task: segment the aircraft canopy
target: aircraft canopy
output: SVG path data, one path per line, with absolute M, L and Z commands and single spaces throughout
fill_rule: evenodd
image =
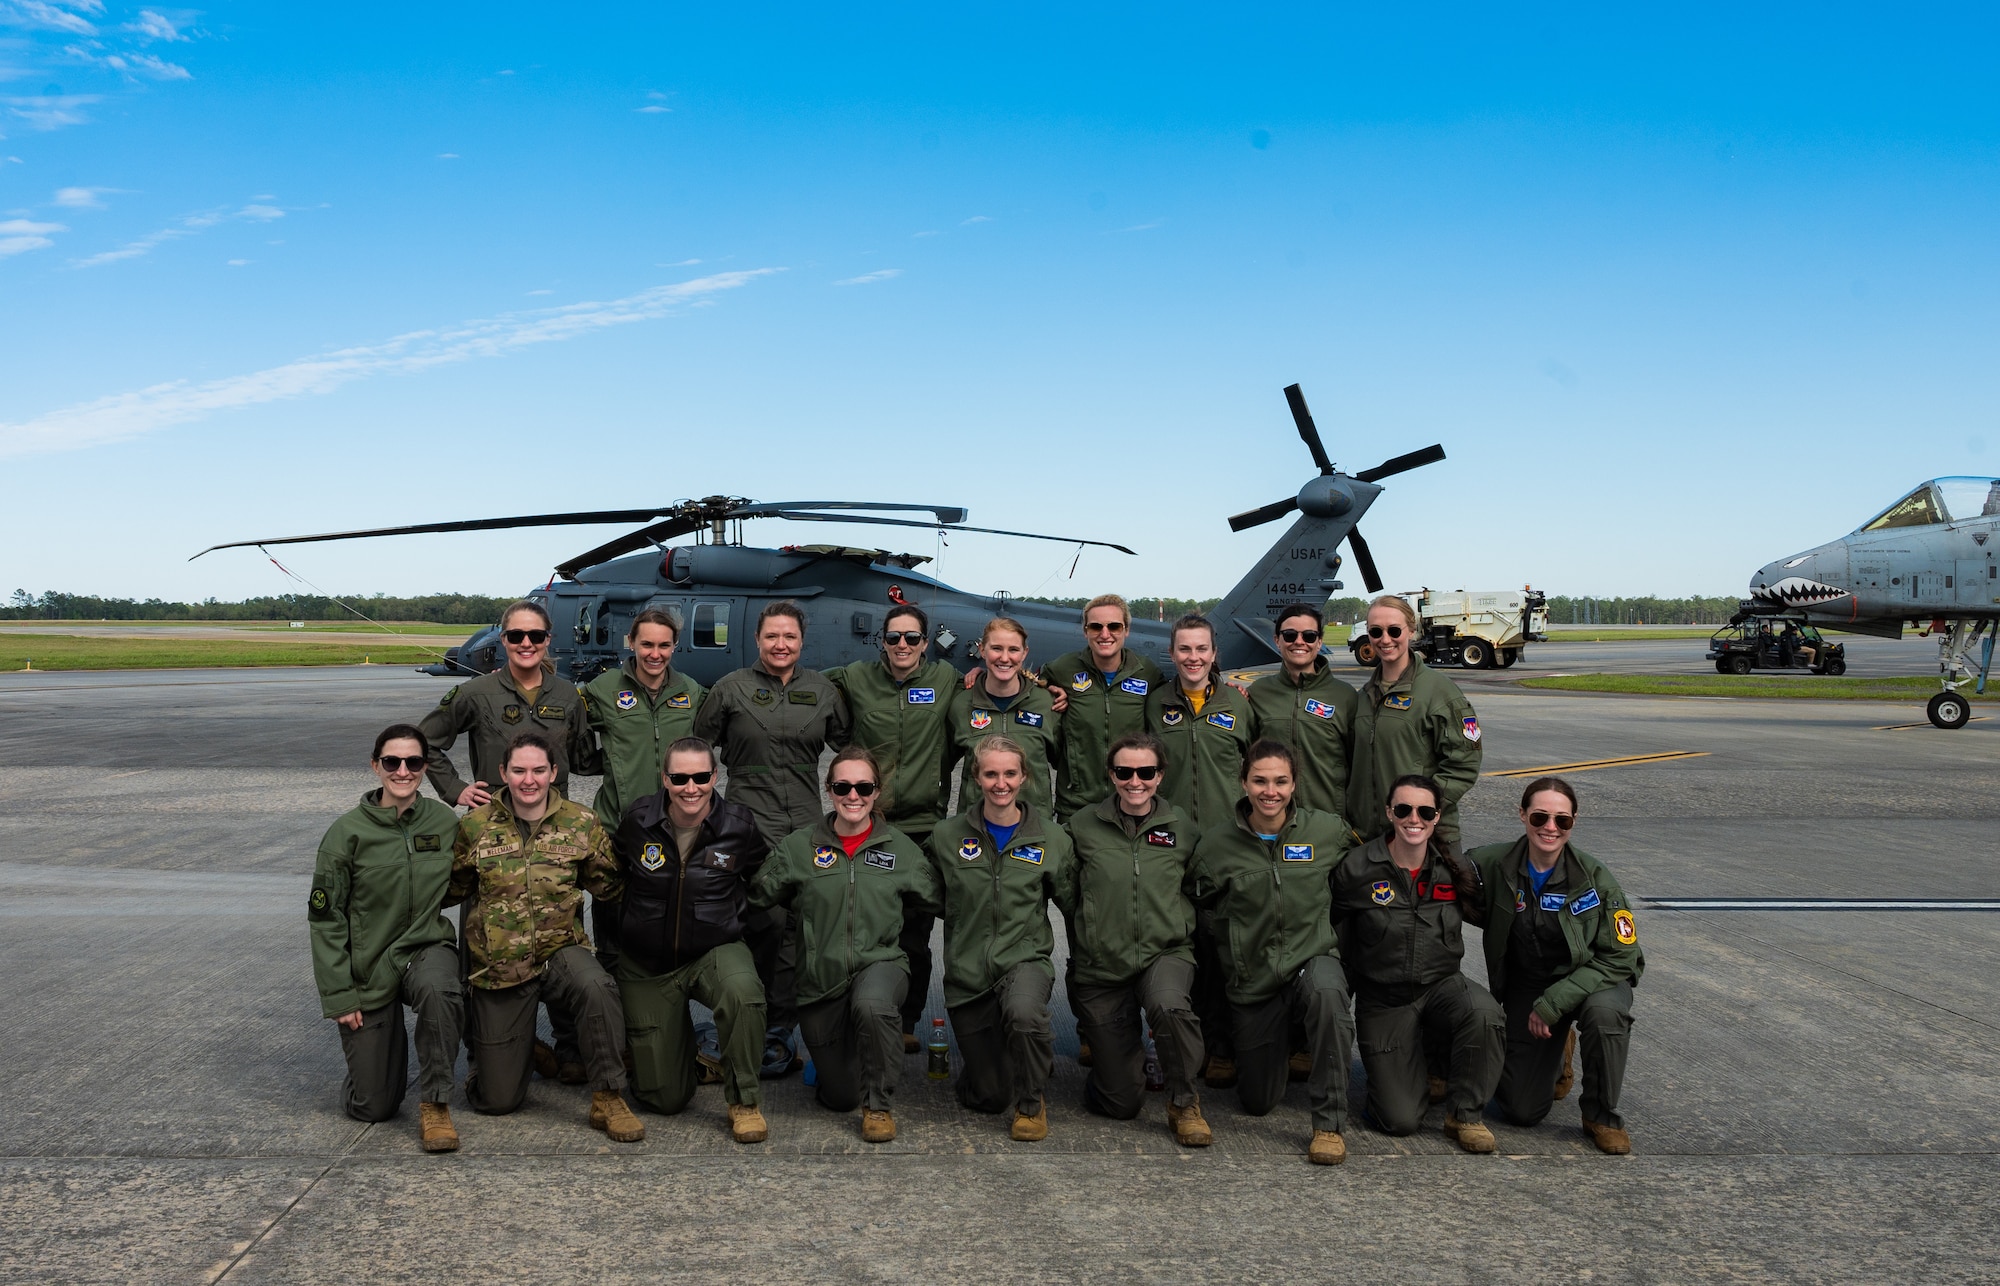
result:
M 1932 525 L 1974 518 L 2000 516 L 2000 478 L 1954 476 L 1934 479 L 1922 484 L 1859 529 L 1865 531 Z

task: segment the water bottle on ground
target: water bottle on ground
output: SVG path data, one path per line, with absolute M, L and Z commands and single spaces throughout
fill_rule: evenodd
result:
M 945 1018 L 933 1018 L 928 1047 L 928 1058 L 927 1075 L 930 1080 L 948 1080 L 950 1073 L 949 1047 Z

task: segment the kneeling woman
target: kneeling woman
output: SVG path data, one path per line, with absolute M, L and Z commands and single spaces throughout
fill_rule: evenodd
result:
M 1385 810 L 1390 830 L 1348 853 L 1334 870 L 1333 885 L 1337 934 L 1355 992 L 1357 1036 L 1368 1085 L 1368 1113 L 1376 1127 L 1395 1136 L 1416 1132 L 1429 1103 L 1425 1048 L 1431 1042 L 1449 1050 L 1450 1080 L 1444 1129 L 1468 1152 L 1491 1153 L 1497 1143 L 1482 1118 L 1501 1069 L 1503 1017 L 1493 995 L 1461 973 L 1463 950 L 1461 902 L 1472 908 L 1480 884 L 1474 871 L 1436 835 L 1443 793 L 1433 779 L 1412 773 L 1394 780 Z
M 1534 1125 L 1546 1117 L 1556 1096 L 1570 1026 L 1578 1028 L 1583 1064 L 1582 1123 L 1600 1151 L 1627 1154 L 1631 1145 L 1618 1104 L 1628 1053 L 1633 991 L 1645 967 L 1633 913 L 1618 883 L 1598 860 L 1568 842 L 1578 812 L 1575 791 L 1561 778 L 1543 777 L 1529 784 L 1521 799 L 1522 838 L 1468 852 L 1484 883 L 1484 942 L 1490 986 L 1506 1010 L 1505 1058 L 1496 1098 L 1504 1113 L 1518 1124 Z
M 835 755 L 825 779 L 835 810 L 820 822 L 788 835 L 759 873 L 752 894 L 753 904 L 788 908 L 797 925 L 799 1026 L 816 1069 L 817 1095 L 822 1105 L 840 1113 L 863 1107 L 862 1138 L 870 1142 L 890 1142 L 897 1132 L 890 1106 L 904 1058 L 900 1009 L 909 984 L 909 960 L 898 940 L 907 916 L 938 909 L 938 878 L 921 848 L 885 820 L 880 768 L 870 750 L 854 745 Z
M 1247 750 L 1242 776 L 1246 798 L 1238 802 L 1232 823 L 1203 831 L 1189 874 L 1189 889 L 1197 905 L 1213 908 L 1226 994 L 1232 1013 L 1240 1103 L 1247 1115 L 1264 1116 L 1282 1099 L 1289 1077 L 1289 1027 L 1296 1022 L 1304 1028 L 1310 1064 L 1307 1084 L 1313 1130 L 1308 1156 L 1316 1164 L 1337 1164 L 1345 1159 L 1346 1084 L 1353 1034 L 1348 992 L 1331 918 L 1331 873 L 1348 846 L 1348 827 L 1339 815 L 1294 806 L 1295 766 L 1292 750 L 1280 741 L 1258 740 Z
M 945 963 L 943 992 L 962 1060 L 956 1091 L 963 1106 L 985 1113 L 1013 1111 L 1012 1139 L 1035 1142 L 1048 1134 L 1044 1090 L 1053 1066 L 1050 1002 L 1054 976 L 1048 902 L 1055 896 L 1062 867 L 1071 860 L 1070 840 L 1048 814 L 1022 800 L 1028 789 L 1026 754 L 1012 738 L 991 734 L 972 747 L 970 769 L 979 792 L 965 813 L 940 824 L 932 833 L 931 856 L 942 881 Z

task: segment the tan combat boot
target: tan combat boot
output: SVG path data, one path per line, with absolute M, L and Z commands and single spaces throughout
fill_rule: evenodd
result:
M 1210 1088 L 1228 1088 L 1237 1084 L 1238 1076 L 1233 1060 L 1219 1057 L 1209 1057 L 1203 1071 L 1203 1081 Z
M 727 1108 L 732 1136 L 736 1142 L 745 1144 L 763 1142 L 768 1138 L 768 1124 L 757 1105 L 729 1104 Z
M 1315 1129 L 1309 1148 L 1308 1156 L 1311 1163 L 1323 1165 L 1338 1165 L 1346 1160 L 1347 1150 L 1343 1135 L 1337 1132 Z
M 1492 1153 L 1497 1150 L 1497 1142 L 1489 1127 L 1481 1120 L 1461 1121 L 1448 1113 L 1443 1127 L 1446 1133 L 1452 1136 L 1464 1151 L 1477 1154 Z
M 1429 1101 L 1434 1104 L 1442 1101 L 1447 1097 L 1449 1090 L 1448 1082 L 1445 1078 L 1434 1075 L 1428 1075 L 1428 1093 Z
M 1309 1078 L 1312 1068 L 1312 1059 L 1309 1051 L 1299 1051 L 1290 1055 L 1288 1062 L 1288 1079 L 1292 1082 L 1302 1082 Z
M 1566 1036 L 1561 1072 L 1555 1083 L 1552 1098 L 1557 1101 L 1565 1099 L 1572 1090 L 1574 1083 L 1573 1061 L 1576 1042 L 1576 1028 L 1572 1025 Z
M 1631 1142 L 1628 1132 L 1622 1128 L 1599 1124 L 1585 1119 L 1583 1125 L 1597 1147 L 1601 1152 L 1612 1155 L 1622 1155 L 1629 1154 L 1631 1150 Z
M 902 1044 L 903 1052 L 906 1056 L 915 1054 L 922 1050 L 923 1046 L 914 1033 L 906 1032 L 902 1034 Z
M 427 1152 L 439 1152 L 456 1151 L 461 1146 L 447 1104 L 422 1102 L 420 1106 L 420 1135 L 422 1149 Z
M 1168 1107 L 1168 1122 L 1178 1143 L 1183 1146 L 1198 1147 L 1211 1145 L 1213 1139 L 1212 1130 L 1201 1114 L 1200 1104 L 1196 1101 L 1185 1108 Z
M 864 1110 L 861 1128 L 861 1136 L 864 1142 L 875 1143 L 884 1143 L 895 1140 L 896 1135 L 896 1125 L 892 1115 L 888 1110 Z
M 617 1091 L 594 1091 L 588 1120 L 593 1127 L 605 1131 L 611 1140 L 621 1142 L 636 1142 L 645 1138 L 645 1128 Z
M 1046 1138 L 1048 1130 L 1046 1098 L 1038 1100 L 1038 1111 L 1032 1116 L 1017 1113 L 1014 1118 L 1010 1133 L 1013 1140 L 1020 1141 L 1040 1141 Z

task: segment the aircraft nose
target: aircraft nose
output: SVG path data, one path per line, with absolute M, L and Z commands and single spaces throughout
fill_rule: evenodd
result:
M 1847 596 L 1845 551 L 1822 548 L 1767 564 L 1754 575 L 1749 586 L 1751 597 L 1759 602 L 1784 607 L 1807 608 Z

